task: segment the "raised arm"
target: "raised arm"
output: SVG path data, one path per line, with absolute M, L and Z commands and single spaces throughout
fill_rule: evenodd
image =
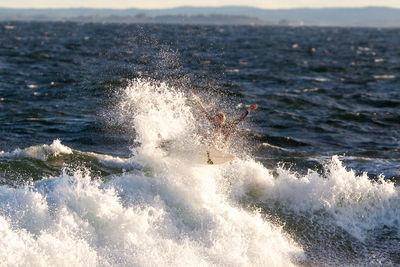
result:
M 213 119 L 206 110 L 201 103 L 200 99 L 192 92 L 191 91 L 192 95 L 192 96 L 194 100 L 198 105 L 200 109 L 204 114 L 209 121 L 212 122 L 213 122 Z
M 247 109 L 245 113 L 241 115 L 242 116 L 237 119 L 231 122 L 230 125 L 232 128 L 237 126 L 237 124 L 238 124 L 245 119 L 250 112 L 255 110 L 259 107 L 258 106 L 259 105 L 255 104 L 252 105 Z

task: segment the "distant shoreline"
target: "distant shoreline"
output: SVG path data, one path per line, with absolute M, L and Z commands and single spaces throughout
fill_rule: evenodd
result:
M 66 22 L 89 23 L 114 23 L 137 24 L 161 24 L 204 25 L 260 25 L 258 26 L 267 25 L 275 25 L 277 24 L 268 23 L 256 18 L 245 16 L 212 15 L 169 15 L 150 17 L 126 16 L 117 16 L 113 15 L 107 16 L 100 16 L 95 15 L 91 16 L 82 16 L 63 18 L 57 18 L 44 16 L 36 17 L 32 16 L 32 17 L 27 16 L 21 17 L 15 16 L 4 19 L 0 16 L 0 21 L 17 21 L 21 22 L 25 21 L 40 22 Z
M 183 24 L 206 25 L 272 25 L 295 26 L 327 26 L 350 27 L 389 27 L 391 28 L 400 27 L 400 9 L 379 7 L 353 8 L 316 8 L 286 9 L 272 10 L 249 7 L 225 6 L 227 7 L 181 7 L 169 9 L 106 9 L 84 8 L 49 9 L 36 9 L 0 8 L 0 21 L 66 21 L 94 23 L 133 23 L 156 24 Z

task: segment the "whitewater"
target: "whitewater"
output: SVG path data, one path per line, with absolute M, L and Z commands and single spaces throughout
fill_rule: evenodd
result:
M 135 136 L 131 157 L 127 158 L 75 150 L 56 140 L 51 143 L 0 153 L 1 158 L 30 158 L 44 162 L 67 155 L 87 155 L 105 166 L 119 169 L 119 173 L 97 178 L 86 168 L 75 168 L 64 164 L 60 175 L 17 186 L 4 185 L 0 187 L 0 265 L 5 266 L 254 266 L 350 265 L 395 265 L 386 254 L 377 255 L 363 248 L 356 252 L 357 258 L 340 258 L 340 249 L 325 250 L 328 246 L 319 250 L 312 246 L 314 233 L 323 232 L 318 238 L 327 244 L 341 238 L 356 244 L 370 244 L 372 237 L 371 232 L 389 229 L 397 239 L 400 234 L 400 195 L 398 187 L 381 177 L 375 181 L 370 179 L 366 173 L 359 175 L 342 164 L 340 157 L 334 155 L 326 161 L 323 174 L 309 169 L 304 175 L 279 165 L 273 170 L 265 167 L 249 154 L 243 153 L 230 163 L 212 166 L 195 164 L 182 158 L 170 158 L 158 145 L 165 139 L 195 144 L 201 142 L 198 133 L 200 121 L 186 89 L 147 79 L 136 79 L 117 93 L 118 103 L 110 112 L 113 123 L 122 124 Z M 237 141 L 226 149 L 232 152 L 248 144 Z M 217 100 L 209 106 L 223 104 Z

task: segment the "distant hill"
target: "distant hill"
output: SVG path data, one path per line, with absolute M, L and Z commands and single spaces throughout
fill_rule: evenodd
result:
M 269 24 L 294 25 L 335 26 L 376 27 L 400 27 L 400 9 L 377 7 L 355 8 L 332 8 L 310 9 L 293 9 L 271 10 L 250 7 L 228 6 L 223 7 L 180 7 L 168 9 L 153 10 L 141 9 L 97 9 L 83 8 L 61 9 L 22 9 L 0 8 L 0 20 L 5 21 L 15 20 L 30 21 L 71 21 L 94 22 L 113 22 L 136 23 L 166 23 L 201 24 L 254 24 L 258 25 Z

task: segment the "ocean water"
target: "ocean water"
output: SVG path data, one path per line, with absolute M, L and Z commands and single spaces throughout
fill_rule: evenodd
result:
M 1 22 L 0 30 L 0 264 L 6 266 L 325 266 L 395 266 L 400 264 L 400 58 L 400 29 L 292 27 L 141 25 Z M 211 127 L 191 99 L 191 91 L 197 94 L 210 112 L 224 111 L 229 121 L 239 116 L 249 104 L 257 103 L 259 107 L 236 130 L 225 149 L 237 158 L 223 165 L 197 165 L 184 157 L 169 157 L 159 144 L 167 139 L 180 143 L 196 144 Z

